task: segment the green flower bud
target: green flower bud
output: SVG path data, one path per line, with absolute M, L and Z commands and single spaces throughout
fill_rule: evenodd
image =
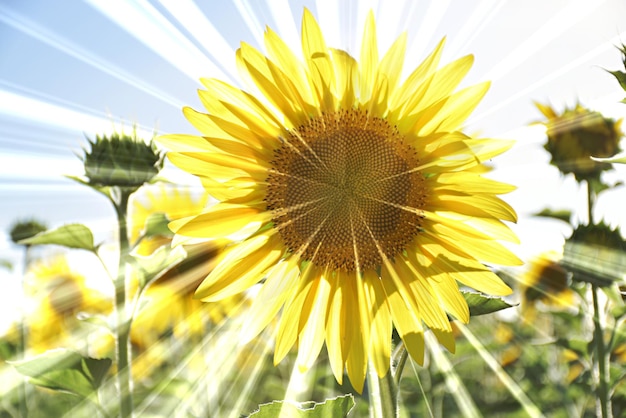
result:
M 46 226 L 34 219 L 24 220 L 18 221 L 11 226 L 10 231 L 10 235 L 11 239 L 14 243 L 18 244 L 21 240 L 33 237 L 39 233 L 47 230 Z
M 604 223 L 594 225 L 579 225 L 574 231 L 571 237 L 566 240 L 564 249 L 563 264 L 574 273 L 573 280 L 592 283 L 598 286 L 608 286 L 621 277 L 626 269 L 626 242 L 622 237 L 618 229 L 612 229 Z
M 157 150 L 152 141 L 147 143 L 137 137 L 135 132 L 131 135 L 114 133 L 109 136 L 97 136 L 95 141 L 88 140 L 91 147 L 90 151 L 85 150 L 85 155 L 82 159 L 84 164 L 85 174 L 88 179 L 89 184 L 96 186 L 115 186 L 137 188 L 153 179 L 163 167 L 163 154 Z
M 619 141 L 623 134 L 620 128 L 621 120 L 617 121 L 604 117 L 601 113 L 589 110 L 578 104 L 574 109 L 566 109 L 559 115 L 549 106 L 536 103 L 537 108 L 549 119 L 542 123 L 546 126 L 548 139 L 544 147 L 552 156 L 550 163 L 554 165 L 564 174 L 573 173 L 577 181 L 600 179 L 601 172 L 612 169 L 612 165 L 605 162 L 591 160 L 592 156 L 601 158 L 613 156 L 620 151 Z

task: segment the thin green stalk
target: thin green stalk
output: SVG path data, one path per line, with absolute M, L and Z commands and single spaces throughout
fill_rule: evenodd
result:
M 598 299 L 598 288 L 595 284 L 591 284 L 594 313 L 594 341 L 597 358 L 598 375 L 597 398 L 599 405 L 599 412 L 602 418 L 607 418 L 612 416 L 611 407 L 609 400 L 608 379 L 605 347 Z M 595 201 L 595 195 L 592 190 L 590 183 L 587 181 L 587 205 L 589 224 L 593 224 L 593 208 Z
M 398 399 L 398 389 L 396 385 L 391 371 L 389 371 L 381 379 L 378 375 L 374 364 L 370 362 L 368 369 L 368 388 L 370 405 L 369 409 L 371 418 L 393 418 L 399 416 Z
M 119 238 L 119 260 L 118 273 L 117 277 L 114 281 L 115 293 L 115 321 L 117 366 L 118 370 L 117 375 L 118 386 L 120 397 L 120 416 L 124 418 L 132 416 L 133 404 L 132 394 L 130 344 L 129 338 L 130 330 L 130 319 L 127 312 L 126 277 L 126 269 L 129 250 L 129 244 L 127 228 L 127 210 L 129 197 L 132 192 L 121 188 L 117 201 L 113 201 L 114 206 L 117 214 Z
M 599 380 L 597 389 L 597 393 L 601 417 L 606 418 L 612 416 L 609 400 L 609 395 L 606 366 L 606 356 L 602 326 L 600 316 L 598 297 L 598 287 L 592 284 L 592 293 L 594 313 L 594 341 L 597 357 L 598 372 Z
M 19 337 L 17 351 L 18 360 L 24 360 L 27 344 L 27 340 L 26 319 L 24 313 L 21 311 L 19 322 Z M 24 418 L 28 417 L 27 396 L 27 382 L 25 377 L 22 377 L 22 381 L 18 387 L 19 411 L 19 417 Z M 24 287 L 24 280 L 30 259 L 29 255 L 30 251 L 30 245 L 25 245 L 23 268 L 23 272 L 21 280 L 21 297 L 25 299 L 26 295 Z

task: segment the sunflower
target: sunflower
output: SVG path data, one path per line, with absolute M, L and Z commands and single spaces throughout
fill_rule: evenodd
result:
M 110 297 L 97 290 L 87 286 L 85 277 L 71 269 L 65 257 L 58 256 L 50 260 L 45 260 L 34 264 L 29 270 L 26 280 L 26 293 L 31 299 L 33 310 L 29 312 L 26 321 L 28 332 L 28 345 L 36 354 L 50 349 L 69 345 L 80 348 L 87 346 L 87 335 L 79 332 L 83 323 L 76 317 L 80 313 L 95 315 L 100 314 L 105 315 L 112 312 L 112 302 Z
M 620 151 L 619 142 L 623 134 L 621 130 L 621 119 L 617 121 L 604 117 L 601 113 L 590 110 L 578 104 L 573 108 L 567 108 L 559 115 L 551 106 L 535 103 L 540 112 L 548 119 L 541 123 L 546 127 L 547 141 L 544 147 L 551 155 L 551 164 L 555 165 L 563 174 L 573 173 L 577 181 L 599 179 L 601 172 L 612 169 L 612 165 L 604 161 L 594 160 L 590 157 L 604 158 L 613 156 Z
M 523 299 L 522 307 L 525 312 L 524 317 L 528 319 L 534 311 L 534 307 L 537 302 L 541 302 L 546 305 L 556 308 L 565 308 L 572 307 L 575 303 L 575 298 L 576 294 L 570 287 L 570 273 L 559 263 L 560 255 L 553 252 L 548 252 L 537 257 L 529 262 L 527 272 L 523 275 L 520 283 L 522 288 L 521 292 Z
M 233 243 L 221 254 L 219 262 L 197 290 L 196 297 L 210 302 L 237 294 L 262 282 L 241 335 L 246 342 L 255 336 L 283 309 L 276 333 L 275 363 L 280 362 L 295 344 L 299 347 L 297 362 L 302 371 L 312 366 L 325 341 L 335 379 L 342 383 L 344 367 L 354 388 L 361 391 L 370 359 L 381 377 L 389 370 L 392 327 L 396 327 L 412 358 L 423 363 L 424 330 L 428 326 L 448 350 L 455 350 L 448 315 L 468 323 L 469 310 L 457 283 L 497 296 L 512 292 L 484 263 L 520 264 L 520 260 L 498 241 L 517 239 L 503 221 L 517 221 L 514 210 L 495 195 L 511 191 L 514 187 L 482 177 L 483 162 L 511 147 L 510 141 L 471 138 L 458 129 L 489 88 L 487 82 L 455 91 L 474 60 L 469 55 L 438 69 L 444 41 L 402 82 L 400 76 L 405 52 L 406 34 L 401 35 L 380 60 L 373 12 L 367 17 L 359 60 L 342 50 L 328 47 L 314 16 L 305 8 L 302 21 L 302 61 L 271 28 L 265 32 L 266 56 L 244 42 L 236 53 L 238 67 L 257 92 L 250 93 L 215 79 L 202 79 L 206 90 L 199 93 L 207 114 L 185 107 L 184 115 L 203 135 L 166 135 L 159 140 L 170 149 L 170 162 L 200 178 L 209 194 L 220 201 L 198 215 L 174 221 L 169 226 L 179 236 L 231 239 Z

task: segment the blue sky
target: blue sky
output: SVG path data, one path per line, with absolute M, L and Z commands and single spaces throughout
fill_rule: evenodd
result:
M 624 95 L 613 78 L 601 68 L 616 69 L 622 64 L 615 44 L 626 39 L 626 3 L 622 0 L 588 1 L 499 1 L 304 1 L 270 0 L 196 1 L 155 0 L 151 1 L 3 0 L 0 4 L 0 234 L 0 257 L 18 261 L 20 256 L 5 234 L 14 219 L 35 216 L 53 226 L 82 221 L 94 229 L 98 240 L 112 239 L 113 211 L 99 195 L 62 177 L 63 173 L 80 175 L 80 164 L 74 153 L 80 153 L 85 138 L 118 127 L 136 124 L 148 133 L 195 133 L 180 112 L 183 105 L 200 108 L 196 93 L 199 77 L 221 77 L 237 84 L 233 55 L 241 40 L 261 48 L 262 32 L 266 24 L 277 30 L 290 44 L 297 47 L 302 7 L 309 7 L 318 18 L 330 45 L 356 53 L 366 10 L 373 9 L 378 22 L 380 48 L 384 50 L 399 33 L 406 30 L 409 36 L 407 70 L 416 65 L 442 37 L 447 35 L 446 62 L 472 52 L 476 61 L 464 84 L 492 79 L 492 88 L 471 119 L 467 130 L 495 137 L 517 139 L 516 148 L 497 161 L 499 177 L 520 187 L 507 199 L 524 216 L 547 206 L 577 206 L 583 201 L 573 182 L 561 179 L 555 169 L 547 166 L 548 157 L 541 148 L 542 133 L 526 125 L 541 117 L 531 101 L 550 102 L 559 109 L 579 101 L 617 118 L 626 115 L 626 105 L 615 104 Z M 625 196 L 621 187 L 604 199 L 602 213 L 612 224 L 624 224 L 623 211 L 614 209 Z M 537 226 L 537 222 L 529 219 L 520 229 Z M 626 175 L 620 170 L 613 177 L 625 179 Z

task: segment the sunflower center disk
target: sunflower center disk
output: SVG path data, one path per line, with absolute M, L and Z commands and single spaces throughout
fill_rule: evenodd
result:
M 385 120 L 370 116 L 363 110 L 346 110 L 322 115 L 287 133 L 282 146 L 276 150 L 268 178 L 267 207 L 274 212 L 274 223 L 289 250 L 318 265 L 349 271 L 378 267 L 382 261 L 381 251 L 388 257 L 393 257 L 403 250 L 418 232 L 422 216 L 420 212 L 425 200 L 424 179 L 420 172 L 412 171 L 418 164 L 417 153 L 413 147 L 405 144 L 403 136 Z

